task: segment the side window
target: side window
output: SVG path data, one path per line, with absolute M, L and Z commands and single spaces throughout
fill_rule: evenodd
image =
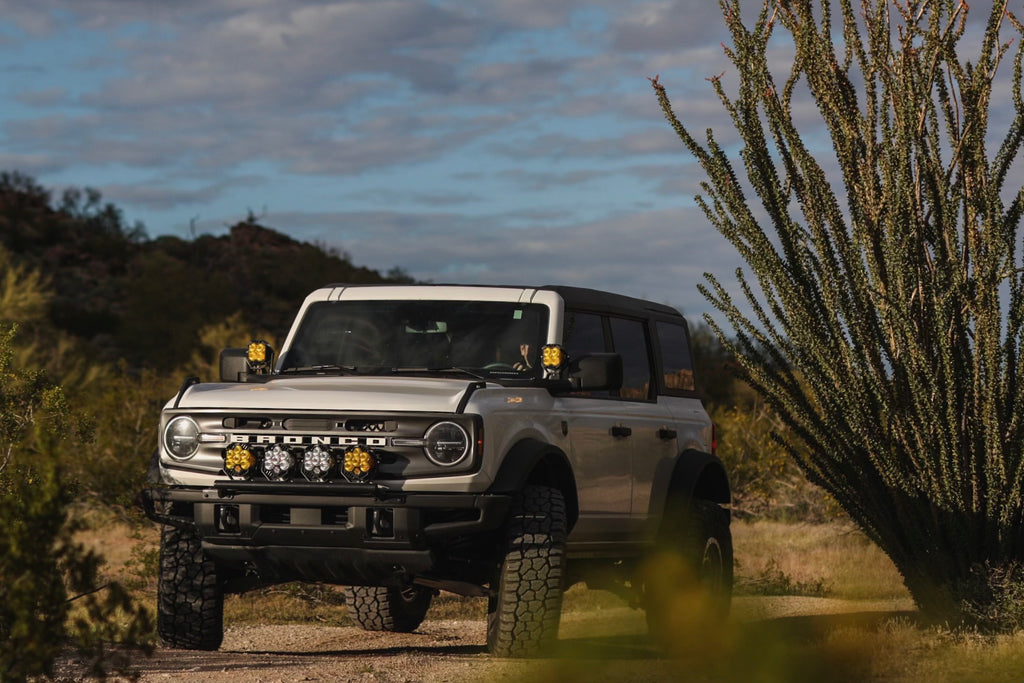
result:
M 584 354 L 605 352 L 606 348 L 602 321 L 599 315 L 574 311 L 567 311 L 565 319 L 565 332 L 563 336 L 563 346 L 571 358 L 576 358 Z
M 684 325 L 662 321 L 658 321 L 657 326 L 658 340 L 663 367 L 662 371 L 666 389 L 691 391 L 695 390 L 694 375 L 686 331 Z
M 610 318 L 614 351 L 622 355 L 623 365 L 623 385 L 619 394 L 620 398 L 635 400 L 645 400 L 650 397 L 651 367 L 644 324 L 639 321 L 616 318 Z
M 571 359 L 590 353 L 602 353 L 606 351 L 605 335 L 601 315 L 568 310 L 565 317 L 563 340 L 563 347 Z M 575 396 L 606 397 L 610 396 L 610 392 L 606 391 L 575 392 Z

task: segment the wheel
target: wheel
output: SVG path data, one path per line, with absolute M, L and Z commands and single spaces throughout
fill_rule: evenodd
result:
M 702 633 L 728 617 L 733 581 L 733 552 L 728 512 L 713 502 L 697 499 L 686 509 L 670 505 L 666 513 L 657 548 L 644 564 L 642 580 L 647 623 L 650 634 L 666 651 L 675 652 L 690 632 Z
M 433 590 L 418 586 L 403 587 L 353 586 L 344 588 L 346 602 L 350 615 L 363 629 L 373 631 L 412 632 L 422 623 L 433 596 Z
M 164 645 L 174 648 L 200 650 L 217 650 L 223 639 L 223 591 L 217 579 L 216 565 L 204 555 L 199 538 L 195 530 L 164 526 L 161 534 L 160 567 L 158 586 L 157 631 Z
M 529 485 L 525 488 L 513 503 L 496 578 L 492 583 L 488 606 L 487 645 L 490 653 L 504 657 L 522 657 L 535 656 L 556 641 L 562 603 L 565 545 L 567 526 L 565 501 L 560 491 L 551 487 Z

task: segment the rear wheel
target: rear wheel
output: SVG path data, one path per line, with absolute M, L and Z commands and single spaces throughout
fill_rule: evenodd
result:
M 412 632 L 422 623 L 433 596 L 433 591 L 424 587 L 411 585 L 403 588 L 370 586 L 353 586 L 345 588 L 345 599 L 350 615 L 363 629 L 374 631 Z
M 728 617 L 733 581 L 733 552 L 728 512 L 711 501 L 697 499 L 689 506 L 670 506 L 665 518 L 657 549 L 644 564 L 642 577 L 646 617 L 650 634 L 667 650 L 674 651 L 690 631 L 701 632 Z
M 203 650 L 216 650 L 220 646 L 223 636 L 223 592 L 218 582 L 215 564 L 204 555 L 200 539 L 194 530 L 164 526 L 161 536 L 157 618 L 158 634 L 163 643 L 172 648 Z
M 560 491 L 551 487 L 530 485 L 525 488 L 513 503 L 497 575 L 492 584 L 488 607 L 487 644 L 490 652 L 501 657 L 529 657 L 542 652 L 556 640 L 562 601 L 567 523 L 565 501 Z

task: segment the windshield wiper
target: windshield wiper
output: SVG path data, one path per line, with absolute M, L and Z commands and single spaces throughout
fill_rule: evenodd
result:
M 327 364 L 317 365 L 293 367 L 282 369 L 279 374 L 298 374 L 319 373 L 326 374 L 330 373 L 343 374 L 357 374 L 359 369 L 355 366 L 348 366 Z
M 486 376 L 478 372 L 468 368 L 460 367 L 432 368 L 426 367 L 397 367 L 391 369 L 392 374 L 414 373 L 445 374 L 460 373 L 479 380 L 487 380 Z

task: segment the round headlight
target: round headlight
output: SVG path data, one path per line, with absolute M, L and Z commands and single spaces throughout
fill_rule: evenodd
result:
M 199 427 L 190 417 L 180 416 L 173 419 L 167 424 L 164 434 L 164 444 L 173 459 L 185 460 L 193 456 L 199 447 Z
M 463 460 L 470 453 L 470 439 L 465 429 L 454 422 L 439 422 L 430 427 L 425 434 L 424 450 L 429 459 L 437 465 L 446 466 L 452 466 Z

